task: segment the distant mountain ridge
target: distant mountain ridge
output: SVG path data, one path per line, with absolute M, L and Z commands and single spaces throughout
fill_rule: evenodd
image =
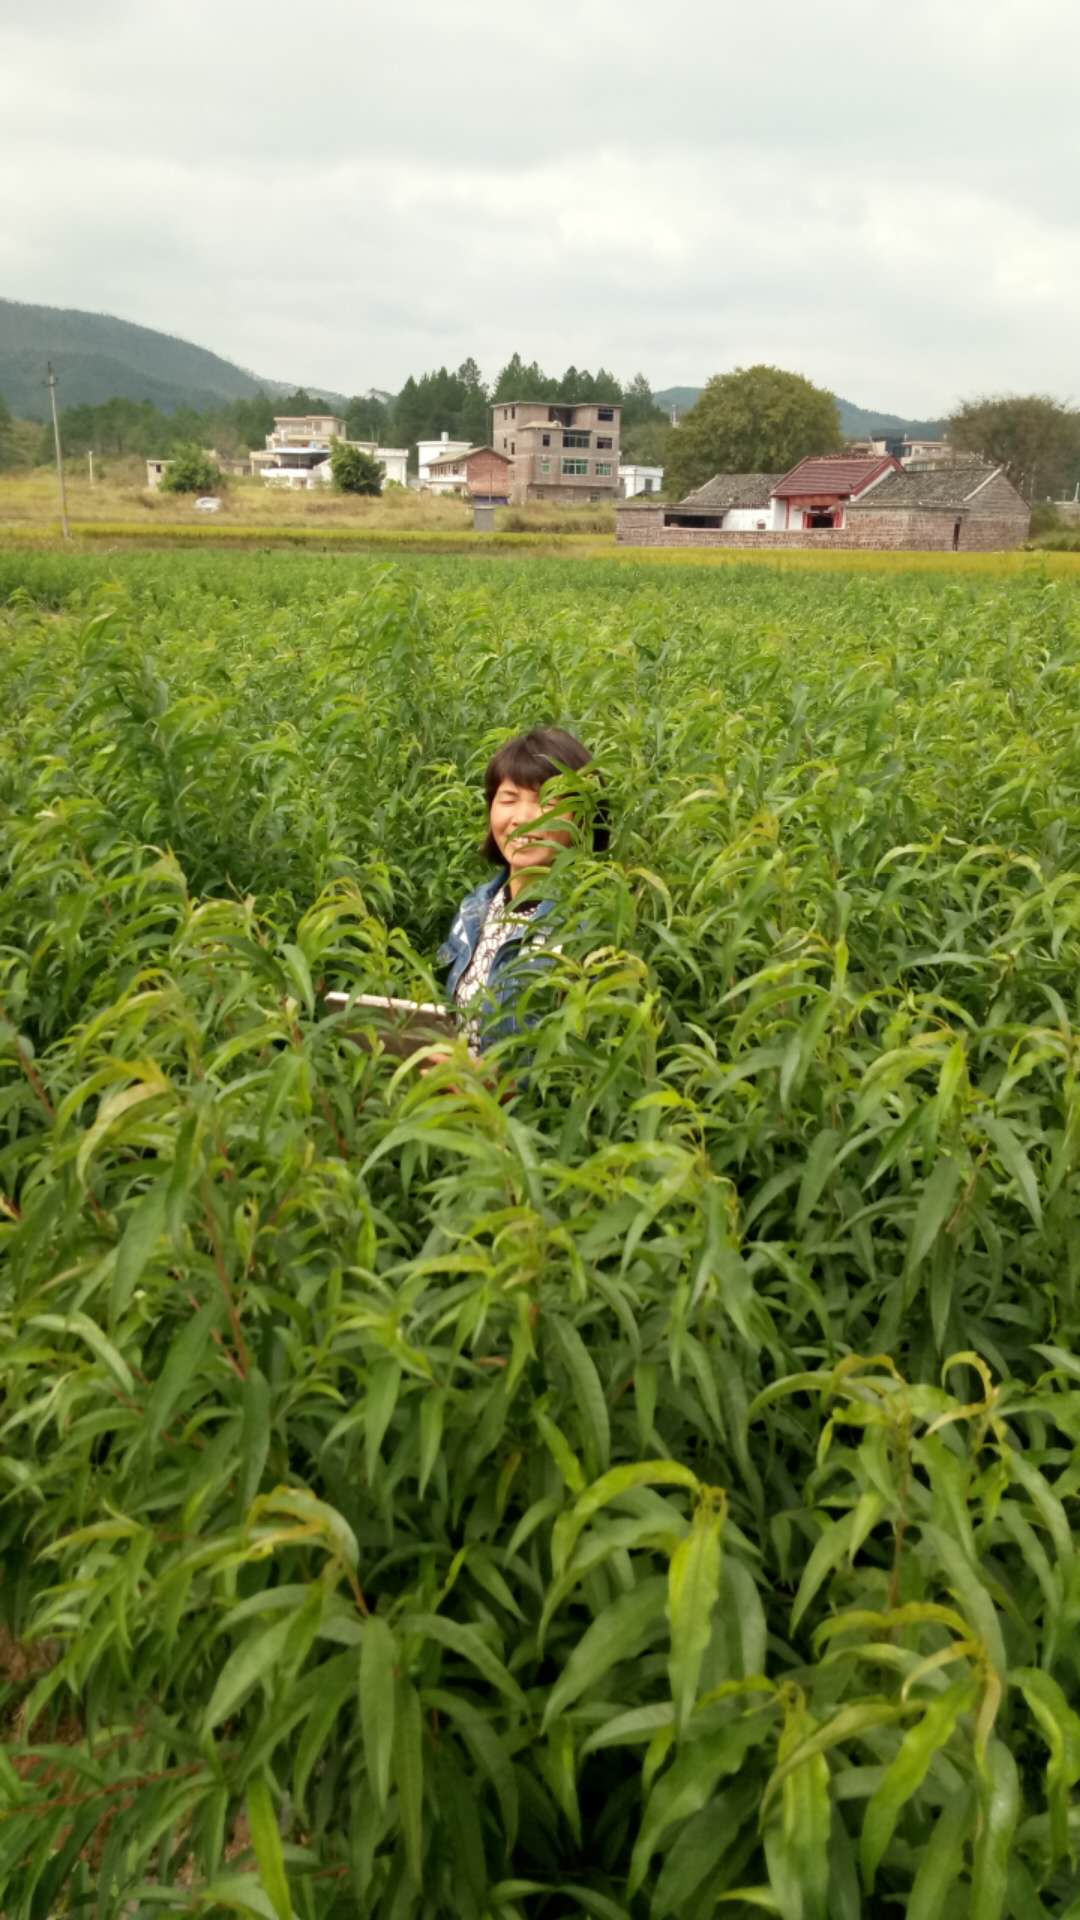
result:
M 917 419 L 900 416 L 887 412 L 864 408 L 837 395 L 836 400 L 843 432 L 847 438 L 864 438 L 875 429 L 882 429 L 891 434 L 912 436 L 918 438 L 934 438 L 943 436 L 944 423 L 942 419 Z M 675 406 L 680 417 L 692 406 L 703 391 L 701 387 L 677 386 L 655 393 L 656 402 L 668 412 Z
M 46 361 L 51 360 L 58 378 L 60 405 L 100 404 L 117 397 L 149 401 L 168 413 L 183 405 L 205 412 L 232 400 L 251 397 L 261 390 L 274 397 L 294 391 L 297 384 L 259 377 L 207 349 L 159 331 L 108 315 L 0 299 L 0 393 L 15 416 L 44 420 L 48 406 L 45 378 Z M 308 389 L 336 406 L 345 397 L 320 386 Z
M 0 299 L 0 395 L 17 418 L 44 419 L 49 408 L 44 373 L 50 359 L 58 376 L 60 406 L 97 405 L 114 398 L 150 401 L 167 413 L 184 406 L 206 412 L 235 399 L 252 397 L 261 390 L 275 399 L 301 387 L 336 407 L 344 408 L 347 397 L 316 382 L 286 382 L 259 376 L 205 348 L 164 332 L 105 314 Z M 864 408 L 837 397 L 842 425 L 847 437 L 864 437 L 872 428 L 929 437 L 942 433 L 942 421 L 917 420 Z M 681 416 L 699 397 L 702 387 L 674 386 L 655 394 L 658 403 L 669 412 L 674 405 Z M 388 401 L 393 397 L 379 389 L 370 389 Z

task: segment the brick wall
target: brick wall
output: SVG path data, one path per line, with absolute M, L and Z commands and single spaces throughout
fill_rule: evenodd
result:
M 1022 511 L 959 514 L 951 509 L 928 511 L 875 511 L 869 506 L 850 511 L 849 525 L 842 530 L 742 531 L 711 528 L 665 527 L 663 507 L 627 504 L 616 509 L 617 542 L 624 545 L 672 548 L 859 550 L 952 550 L 955 522 L 961 519 L 960 550 L 994 551 L 1015 548 L 1027 537 L 1029 516 L 1021 502 Z
M 512 470 L 509 463 L 490 451 L 483 451 L 470 456 L 466 462 L 467 485 L 472 494 L 508 497 Z

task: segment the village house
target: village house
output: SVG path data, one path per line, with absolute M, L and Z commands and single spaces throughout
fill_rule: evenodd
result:
M 619 441 L 621 409 L 618 405 L 592 402 L 577 404 L 517 400 L 497 403 L 493 408 L 493 448 L 508 457 L 512 464 L 510 499 L 516 505 L 533 499 L 585 503 L 618 500 Z
M 447 431 L 443 431 L 438 439 L 420 440 L 417 445 L 418 485 L 421 491 L 450 492 L 459 490 L 445 477 L 439 476 L 433 479 L 431 470 L 434 464 L 444 462 L 450 456 L 463 454 L 471 450 L 471 442 L 451 440 Z
M 467 447 L 458 452 L 448 452 L 442 458 L 429 461 L 429 486 L 432 491 L 453 493 L 469 498 L 478 506 L 508 505 L 512 468 L 512 459 L 489 446 L 481 447 Z
M 664 472 L 663 467 L 632 463 L 620 465 L 618 469 L 619 487 L 620 497 L 629 498 L 647 494 L 657 494 L 662 491 Z
M 849 442 L 846 449 L 849 454 L 893 454 L 903 466 L 925 466 L 951 462 L 955 460 L 970 462 L 970 457 L 955 453 L 951 443 L 943 438 L 917 437 L 891 434 L 881 431 L 866 438 Z
M 904 469 L 894 456 L 831 455 L 806 459 L 786 474 L 720 474 L 673 506 L 639 500 L 620 502 L 616 517 L 618 542 L 626 545 L 689 547 L 855 548 L 997 550 L 1020 546 L 1029 534 L 1030 510 L 1001 468 L 973 462 Z
M 330 458 L 332 441 L 346 439 L 344 418 L 330 414 L 310 414 L 306 416 L 276 416 L 273 430 L 266 438 L 265 448 L 250 452 L 250 472 L 267 483 L 292 488 L 307 488 L 331 483 L 332 477 Z M 407 449 L 383 448 L 374 442 L 346 441 L 348 445 L 359 447 L 374 457 L 382 467 L 384 482 L 392 481 L 403 486 L 407 483 Z

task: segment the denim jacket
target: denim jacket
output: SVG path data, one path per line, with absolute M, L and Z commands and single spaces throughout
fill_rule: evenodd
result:
M 501 867 L 493 879 L 484 882 L 465 897 L 458 909 L 446 940 L 438 951 L 438 963 L 447 968 L 447 995 L 452 1000 L 459 981 L 472 958 L 491 903 L 506 882 L 507 870 Z M 513 927 L 495 954 L 486 990 L 497 1008 L 505 1010 L 498 1020 L 489 1025 L 481 1043 L 481 1050 L 520 1028 L 521 1024 L 513 1011 L 513 1003 L 521 989 L 520 969 L 511 969 L 510 964 L 522 942 L 525 929 Z M 531 918 L 536 922 L 550 913 L 554 902 L 540 898 L 532 912 Z

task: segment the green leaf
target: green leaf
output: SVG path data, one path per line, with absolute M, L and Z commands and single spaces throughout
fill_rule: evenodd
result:
M 553 1541 L 553 1569 L 557 1576 L 563 1574 L 580 1533 L 590 1518 L 603 1507 L 639 1487 L 650 1485 L 676 1485 L 698 1492 L 699 1482 L 691 1470 L 674 1461 L 657 1460 L 632 1463 L 611 1469 L 580 1494 L 570 1512 L 560 1517 Z
M 917 1869 L 906 1911 L 906 1920 L 946 1920 L 955 1912 L 958 1883 L 964 1867 L 965 1845 L 971 1835 L 973 1802 L 971 1793 L 965 1788 L 948 1800 L 938 1818 Z
M 792 1610 L 792 1628 L 796 1626 L 828 1574 L 836 1569 L 848 1556 L 855 1523 L 855 1513 L 850 1512 L 837 1521 L 829 1523 L 813 1548 L 802 1575 Z
M 795 1217 L 795 1229 L 800 1233 L 804 1230 L 813 1212 L 834 1164 L 841 1145 L 842 1135 L 835 1129 L 825 1128 L 817 1135 L 808 1152 L 797 1199 Z
M 377 1615 L 372 1615 L 364 1622 L 360 1659 L 359 1680 L 362 1736 L 368 1773 L 377 1804 L 384 1812 L 388 1801 L 393 1757 L 396 1687 L 397 1643 L 388 1625 Z
M 401 1366 L 395 1359 L 388 1358 L 379 1361 L 370 1368 L 364 1406 L 365 1446 L 365 1468 L 367 1482 L 370 1488 L 376 1485 L 380 1449 L 396 1405 L 401 1379 Z
M 117 1249 L 112 1278 L 109 1315 L 113 1327 L 126 1310 L 136 1287 L 165 1229 L 166 1188 L 160 1181 L 143 1194 L 132 1209 Z
M 1037 1228 L 1042 1226 L 1042 1209 L 1036 1177 L 1026 1151 L 1012 1128 L 1003 1120 L 988 1117 L 983 1124 L 1006 1170 L 1015 1181 L 1024 1204 Z
M 548 1697 L 542 1723 L 545 1728 L 568 1709 L 580 1695 L 622 1661 L 635 1658 L 656 1635 L 662 1624 L 668 1583 L 661 1577 L 653 1577 L 611 1602 L 592 1622 L 574 1649 Z
M 719 1596 L 723 1513 L 704 1500 L 697 1507 L 689 1533 L 677 1544 L 670 1560 L 668 1581 L 668 1614 L 671 1636 L 669 1672 L 678 1733 L 684 1733 L 695 1701 L 701 1665 L 711 1637 L 714 1610 Z
M 489 1683 L 524 1711 L 526 1707 L 525 1696 L 506 1668 L 476 1629 L 458 1623 L 441 1615 L 431 1614 L 408 1614 L 398 1622 L 401 1635 L 415 1634 L 437 1642 L 471 1663 Z
M 1009 1859 L 1020 1811 L 1020 1784 L 1016 1762 L 1010 1750 L 1000 1738 L 992 1738 L 986 1754 L 985 1778 L 980 1782 L 980 1818 L 974 1849 L 972 1876 L 972 1914 L 983 1920 L 998 1920 L 1003 1911 L 1008 1887 Z
M 31 1317 L 28 1322 L 29 1326 L 59 1333 L 71 1333 L 82 1339 L 105 1365 L 126 1395 L 131 1396 L 134 1392 L 134 1380 L 129 1367 L 115 1346 L 86 1314 L 76 1310 L 65 1316 L 52 1313 L 39 1314 Z
M 240 1514 L 244 1515 L 258 1494 L 269 1450 L 271 1437 L 270 1390 L 265 1376 L 257 1366 L 252 1366 L 245 1379 L 242 1394 L 242 1410 L 240 1442 L 241 1479 L 239 1497 Z
M 293 1612 L 270 1627 L 255 1631 L 238 1646 L 228 1658 L 218 1677 L 204 1716 L 204 1727 L 207 1732 L 219 1725 L 235 1711 L 247 1694 L 281 1662 L 293 1625 Z
M 583 1431 L 586 1472 L 593 1478 L 607 1469 L 610 1456 L 610 1431 L 607 1405 L 597 1370 L 577 1329 L 558 1315 L 546 1315 L 544 1324 L 569 1374 L 575 1393 L 575 1408 Z
M 281 1837 L 270 1791 L 265 1776 L 259 1775 L 249 1783 L 246 1798 L 246 1805 L 252 1841 L 263 1887 L 269 1897 L 278 1920 L 292 1920 L 293 1911 L 285 1867 Z
M 919 1721 L 905 1733 L 898 1752 L 869 1801 L 864 1818 L 860 1848 L 860 1867 L 868 1892 L 872 1892 L 878 1866 L 892 1838 L 901 1811 L 921 1785 L 935 1755 L 949 1743 L 959 1717 L 975 1703 L 976 1687 L 966 1680 L 952 1685 L 932 1701 Z
M 182 1327 L 173 1340 L 147 1404 L 144 1444 L 148 1450 L 156 1446 L 185 1390 L 189 1391 L 198 1368 L 210 1350 L 213 1333 L 224 1316 L 224 1302 L 214 1293 Z
M 419 1888 L 423 1880 L 423 1729 L 419 1696 L 409 1681 L 401 1677 L 397 1682 L 397 1693 L 394 1722 L 394 1779 L 398 1796 L 399 1814 L 409 1875 L 414 1885 Z
M 1056 1861 L 1069 1852 L 1069 1789 L 1080 1777 L 1080 1715 L 1071 1708 L 1061 1687 L 1050 1675 L 1035 1669 L 1017 1669 L 1009 1674 L 1010 1683 L 1020 1687 L 1046 1741 L 1050 1754 L 1046 1776 L 1052 1859 Z
M 909 1273 L 914 1272 L 925 1258 L 944 1227 L 952 1211 L 963 1177 L 963 1169 L 958 1161 L 944 1153 L 937 1160 L 920 1196 L 908 1249 L 907 1268 Z

